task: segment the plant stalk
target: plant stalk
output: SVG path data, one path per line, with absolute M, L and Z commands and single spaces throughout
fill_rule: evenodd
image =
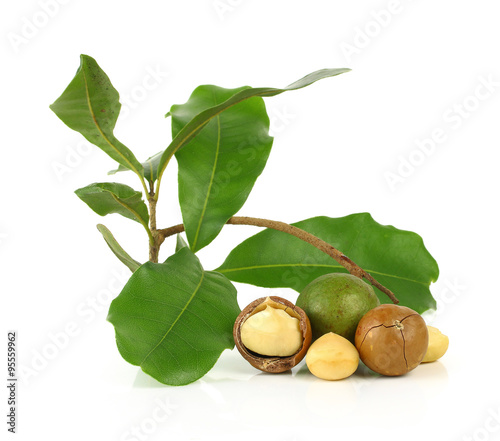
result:
M 269 228 L 290 234 L 314 246 L 331 257 L 350 272 L 349 273 L 359 278 L 364 278 L 388 296 L 395 305 L 400 302 L 391 291 L 376 280 L 371 275 L 334 247 L 328 243 L 308 232 L 299 228 L 283 222 L 258 218 L 234 216 L 227 221 L 227 224 L 234 225 L 250 225 L 260 227 Z M 184 231 L 184 224 L 179 224 L 165 229 L 156 230 L 156 224 L 153 235 L 158 238 L 158 248 L 167 237 Z
M 150 224 L 150 228 L 152 236 L 152 240 L 150 240 L 149 247 L 149 259 L 151 262 L 158 263 L 159 252 L 160 246 L 164 239 L 161 239 L 161 235 L 157 229 L 156 220 L 156 209 L 157 201 L 154 196 L 155 195 L 150 193 L 148 198 L 149 206 Z

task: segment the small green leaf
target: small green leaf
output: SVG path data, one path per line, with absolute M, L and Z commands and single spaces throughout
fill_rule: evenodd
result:
M 439 273 L 437 263 L 426 249 L 420 236 L 412 232 L 378 224 L 368 213 L 359 213 L 340 218 L 316 217 L 293 224 L 331 244 L 350 258 L 369 273 L 383 285 L 392 290 L 401 303 L 421 313 L 426 310 L 435 308 L 436 304 L 429 290 L 430 283 L 437 280 Z M 344 268 L 330 257 L 309 244 L 289 234 L 273 230 L 266 230 L 243 242 L 233 249 L 223 264 L 217 270 L 233 281 L 248 283 L 265 287 L 288 287 L 300 292 L 311 281 L 324 274 L 335 272 L 345 272 Z M 391 303 L 387 296 L 374 287 L 382 303 Z
M 176 241 L 176 248 L 175 250 L 176 252 L 183 248 L 188 246 L 180 234 L 177 234 Z
M 121 107 L 119 100 L 119 95 L 112 85 L 108 77 L 91 56 L 81 55 L 81 64 L 74 78 L 63 93 L 50 107 L 67 126 L 80 133 L 90 142 L 96 145 L 125 168 L 132 170 L 143 177 L 143 167 L 128 148 L 115 138 L 113 132 Z
M 141 223 L 147 227 L 149 219 L 148 210 L 142 198 L 141 192 L 136 191 L 127 185 L 116 183 L 95 183 L 83 188 L 76 190 L 75 194 L 87 204 L 93 211 L 102 216 L 113 213 L 117 213 L 123 216 Z
M 118 259 L 124 264 L 133 272 L 139 268 L 141 264 L 132 258 L 120 245 L 116 240 L 108 228 L 101 224 L 98 224 L 97 227 L 109 247 Z
M 166 167 L 173 155 L 199 133 L 200 130 L 213 118 L 229 108 L 247 99 L 258 96 L 263 97 L 268 97 L 280 94 L 286 91 L 295 90 L 305 87 L 321 79 L 338 75 L 349 71 L 351 69 L 341 68 L 339 69 L 325 69 L 319 70 L 310 74 L 282 89 L 265 87 L 257 88 L 246 88 L 237 93 L 222 103 L 209 108 L 203 111 L 197 115 L 187 124 L 180 130 L 162 155 L 158 167 L 158 179 L 160 179 Z
M 157 178 L 157 172 L 158 166 L 161 156 L 163 152 L 159 152 L 151 157 L 141 164 L 144 169 L 144 176 L 152 185 Z M 117 169 L 112 170 L 108 172 L 108 175 L 113 175 L 118 172 L 129 171 L 129 169 L 120 164 Z
M 258 96 L 231 107 L 215 117 L 182 149 L 175 154 L 178 164 L 179 198 L 186 234 L 192 250 L 196 252 L 208 244 L 217 236 L 224 225 L 244 204 L 256 180 L 263 170 L 270 153 L 273 139 L 268 135 L 269 127 L 269 120 L 263 99 Z M 207 109 L 222 103 L 247 88 L 228 89 L 207 85 L 196 88 L 186 104 L 172 106 L 170 113 L 172 117 L 172 134 L 174 138 L 196 115 Z
M 204 271 L 197 257 L 185 246 L 162 264 L 147 262 L 135 271 L 119 295 L 110 305 L 108 320 L 114 325 L 118 349 L 125 360 L 134 365 L 140 366 L 142 370 L 164 384 L 175 385 L 184 385 L 199 379 L 211 369 L 224 349 L 234 348 L 232 329 L 236 318 L 240 311 L 236 299 L 236 290 L 229 280 L 219 273 Z

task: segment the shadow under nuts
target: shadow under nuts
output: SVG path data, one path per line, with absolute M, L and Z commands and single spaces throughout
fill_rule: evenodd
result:
M 276 296 L 258 298 L 246 307 L 237 318 L 233 330 L 233 334 L 236 347 L 244 358 L 254 367 L 265 372 L 277 373 L 287 371 L 299 363 L 305 355 L 311 343 L 311 325 L 304 311 L 287 300 Z
M 424 319 L 415 311 L 407 307 L 389 304 L 384 304 L 373 309 L 363 316 L 358 325 L 355 336 L 355 345 L 359 352 L 361 360 L 372 370 L 383 375 L 392 376 L 403 375 L 417 367 L 421 362 L 427 350 L 428 344 L 428 331 Z

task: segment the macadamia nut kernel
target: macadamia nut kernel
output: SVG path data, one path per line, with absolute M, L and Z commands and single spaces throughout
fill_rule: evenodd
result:
M 338 380 L 346 378 L 353 374 L 357 369 L 359 362 L 359 355 L 357 350 L 351 342 L 342 336 L 330 332 L 317 339 L 310 347 L 306 356 L 306 363 L 312 374 L 319 378 L 327 380 Z
M 266 309 L 255 314 L 248 318 L 243 324 L 241 328 L 241 341 L 248 349 L 262 355 L 273 356 L 290 356 L 296 353 L 300 348 L 302 344 L 303 338 L 298 319 L 289 315 L 285 310 L 274 308 L 268 304 Z
M 423 363 L 428 362 L 432 362 L 437 360 L 443 356 L 446 352 L 448 348 L 449 344 L 449 338 L 445 335 L 441 333 L 438 329 L 432 326 L 427 325 L 429 337 L 429 342 L 428 346 L 427 351 L 422 361 Z

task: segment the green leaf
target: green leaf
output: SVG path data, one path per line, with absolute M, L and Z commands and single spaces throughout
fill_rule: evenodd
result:
M 113 159 L 126 168 L 135 171 L 139 176 L 143 176 L 143 167 L 128 148 L 115 138 L 113 132 L 121 107 L 119 100 L 119 95 L 112 85 L 108 77 L 91 56 L 81 55 L 81 64 L 75 76 L 63 93 L 50 107 L 67 126 L 83 135 L 87 140 L 100 148 Z
M 141 264 L 132 258 L 120 245 L 116 240 L 108 228 L 101 224 L 98 224 L 97 227 L 109 247 L 118 259 L 124 264 L 133 272 L 139 268 Z
M 141 164 L 144 170 L 144 176 L 152 185 L 157 178 L 157 172 L 158 166 L 161 156 L 163 152 L 159 152 L 149 158 Z M 108 172 L 108 175 L 113 175 L 118 172 L 129 171 L 129 169 L 120 164 L 117 169 L 112 170 Z
M 163 383 L 171 385 L 184 385 L 199 379 L 211 369 L 224 349 L 232 349 L 234 345 L 232 330 L 236 318 L 240 311 L 236 299 L 236 290 L 229 280 L 219 273 L 204 271 L 197 257 L 185 246 L 162 264 L 147 262 L 132 275 L 120 294 L 110 305 L 108 320 L 114 325 L 118 349 L 125 360 L 134 365 L 140 366 L 143 371 Z
M 188 246 L 180 234 L 177 234 L 176 241 L 176 248 L 175 250 L 176 252 L 183 248 Z
M 317 217 L 292 224 L 328 242 L 346 255 L 368 272 L 383 285 L 393 291 L 401 303 L 421 313 L 428 309 L 435 308 L 436 303 L 429 290 L 430 283 L 437 280 L 439 273 L 437 263 L 426 249 L 420 236 L 412 232 L 378 224 L 367 212 L 339 218 Z M 234 281 L 248 283 L 265 287 L 288 287 L 300 292 L 311 281 L 324 274 L 335 272 L 345 272 L 344 268 L 331 258 L 311 245 L 289 234 L 273 230 L 266 230 L 248 239 L 233 249 L 218 271 Z M 391 303 L 387 296 L 374 287 L 382 303 Z
M 162 154 L 158 168 L 158 179 L 160 179 L 165 169 L 173 155 L 188 142 L 213 118 L 229 108 L 245 100 L 256 96 L 267 97 L 277 95 L 286 91 L 299 89 L 307 86 L 323 78 L 334 76 L 350 71 L 351 69 L 341 68 L 339 69 L 325 69 L 319 70 L 310 74 L 282 89 L 265 87 L 257 88 L 245 88 L 222 103 L 209 108 L 203 111 L 197 115 L 187 124 L 180 130 L 167 148 Z
M 273 139 L 268 135 L 269 127 L 269 120 L 263 99 L 255 96 L 230 108 L 215 117 L 181 150 L 175 154 L 178 164 L 179 198 L 186 234 L 192 250 L 196 252 L 208 244 L 217 236 L 224 225 L 244 204 L 257 178 L 263 171 L 270 153 Z M 196 115 L 207 109 L 222 103 L 247 88 L 227 89 L 209 85 L 197 87 L 186 104 L 172 106 L 170 113 L 172 117 L 172 134 L 174 138 Z
M 142 193 L 133 189 L 127 185 L 116 183 L 95 183 L 75 191 L 75 194 L 87 204 L 93 211 L 102 216 L 113 213 L 118 213 L 125 217 L 139 222 L 147 227 L 149 219 L 148 210 L 142 198 Z

